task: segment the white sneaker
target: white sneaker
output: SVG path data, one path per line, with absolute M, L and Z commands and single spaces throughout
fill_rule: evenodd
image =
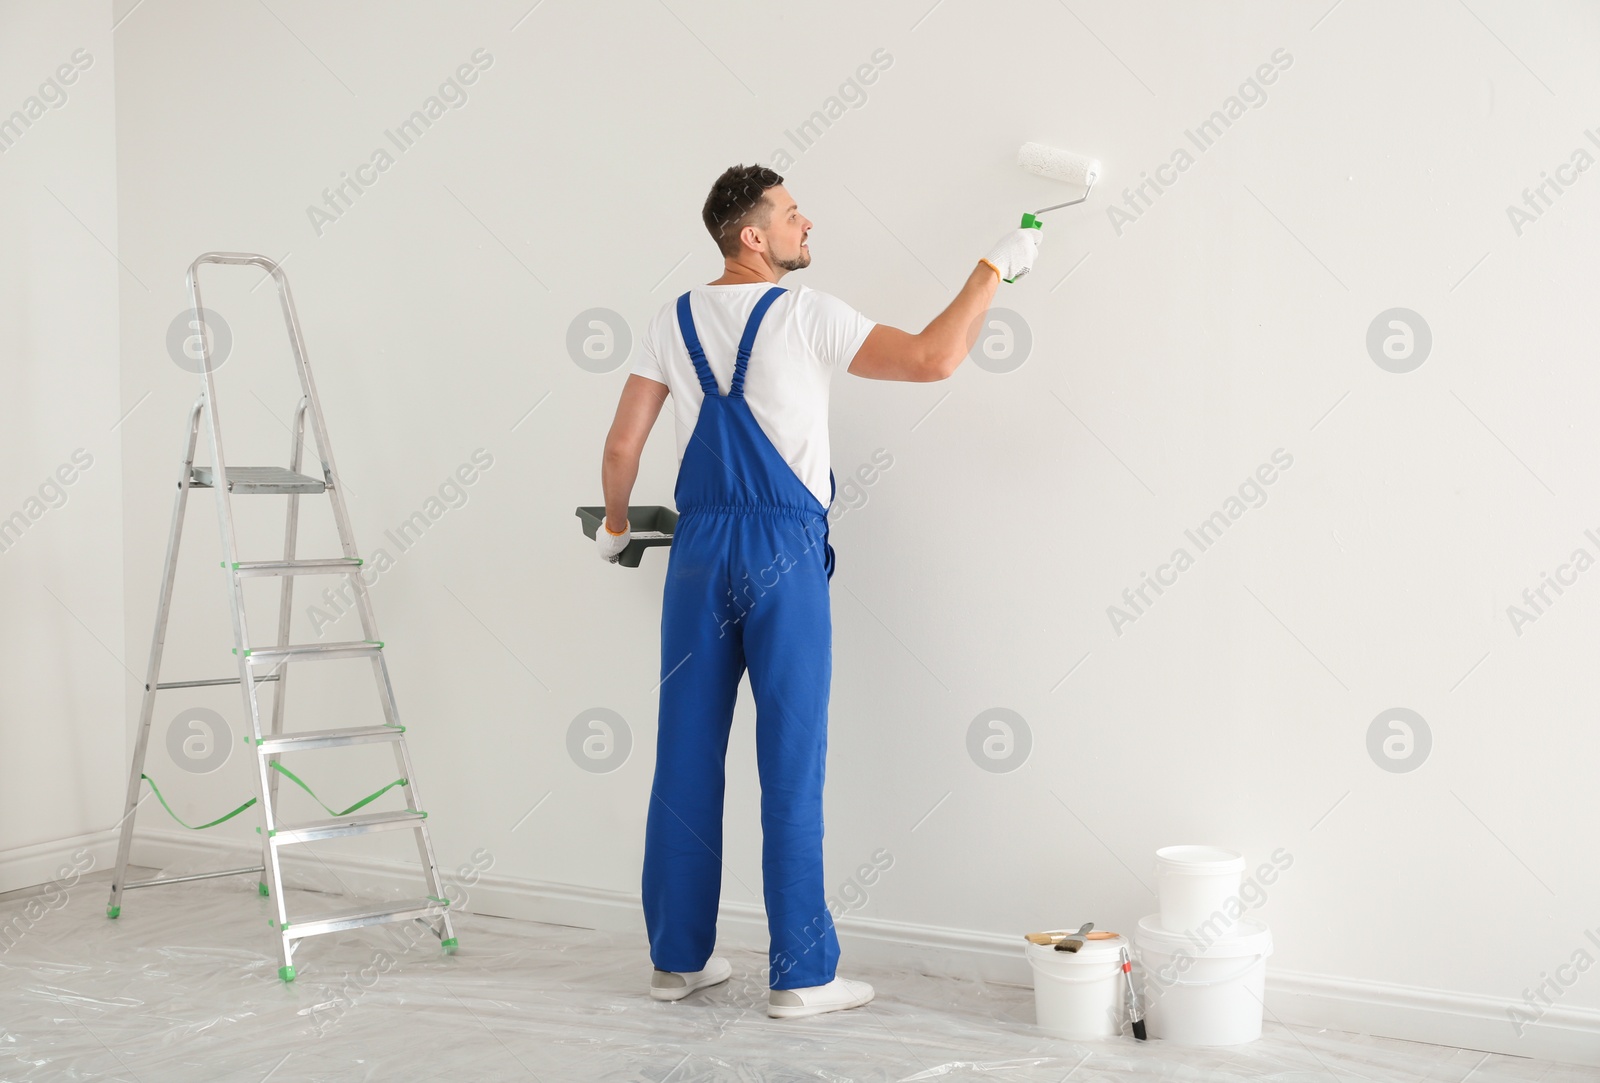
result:
M 650 992 L 652 997 L 659 1000 L 674 1001 L 681 999 L 696 990 L 721 983 L 729 979 L 732 971 L 731 965 L 725 958 L 712 957 L 701 971 L 689 973 L 672 972 L 656 969 L 652 975 Z
M 862 1006 L 874 999 L 875 991 L 868 982 L 836 978 L 826 985 L 769 991 L 768 1016 L 778 1018 L 796 1018 Z

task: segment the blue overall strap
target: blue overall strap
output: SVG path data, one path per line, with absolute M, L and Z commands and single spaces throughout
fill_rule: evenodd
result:
M 695 367 L 703 392 L 710 396 L 719 395 L 719 390 L 704 354 L 693 322 L 689 292 L 685 292 L 677 301 L 677 318 L 687 350 Z
M 742 398 L 744 381 L 749 359 L 758 329 L 769 307 L 785 290 L 780 287 L 773 287 L 758 300 L 748 320 L 739 345 L 735 368 L 730 389 L 730 397 Z

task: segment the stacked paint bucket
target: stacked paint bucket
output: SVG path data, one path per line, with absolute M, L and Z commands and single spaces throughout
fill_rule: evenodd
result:
M 1135 955 L 1143 973 L 1143 1007 L 1149 1036 L 1187 1045 L 1228 1046 L 1252 1041 L 1261 1037 L 1266 961 L 1273 949 L 1271 932 L 1264 921 L 1244 915 L 1246 905 L 1241 896 L 1245 859 L 1238 852 L 1209 846 L 1173 846 L 1157 850 L 1156 872 L 1159 912 L 1140 919 L 1134 938 Z

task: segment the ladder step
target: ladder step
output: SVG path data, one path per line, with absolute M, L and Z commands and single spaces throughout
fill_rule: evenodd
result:
M 260 647 L 247 650 L 247 661 L 253 665 L 269 665 L 288 661 L 311 660 L 322 660 L 352 657 L 375 657 L 382 651 L 383 641 L 351 641 L 321 644 Z
M 236 574 L 242 576 L 271 576 L 313 574 L 338 574 L 358 571 L 363 562 L 360 558 L 320 558 L 319 559 L 237 562 L 232 565 Z
M 286 752 L 399 740 L 404 732 L 404 726 L 375 725 L 371 726 L 296 732 L 262 737 L 258 744 L 258 753 L 263 754 L 277 754 Z
M 303 920 L 292 921 L 281 930 L 285 937 L 294 939 L 414 918 L 439 916 L 446 912 L 449 903 L 427 898 L 389 904 L 382 908 L 345 911 Z
M 280 494 L 319 494 L 327 491 L 324 481 L 295 472 L 283 467 L 269 466 L 265 467 L 231 467 L 226 470 L 229 492 L 235 495 Z M 196 466 L 191 469 L 191 487 L 200 488 L 213 487 L 215 479 L 213 466 Z
M 271 843 L 276 846 L 288 845 L 420 826 L 426 819 L 426 812 L 403 809 L 392 811 L 349 815 L 321 821 L 313 821 L 278 828 L 271 836 Z

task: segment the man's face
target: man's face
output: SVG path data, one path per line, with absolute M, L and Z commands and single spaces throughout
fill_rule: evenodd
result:
M 795 200 L 781 184 L 765 191 L 763 197 L 771 209 L 769 221 L 765 227 L 755 227 L 758 236 L 764 243 L 764 255 L 776 267 L 788 271 L 803 269 L 810 265 L 811 255 L 806 240 L 813 223 L 799 212 Z

